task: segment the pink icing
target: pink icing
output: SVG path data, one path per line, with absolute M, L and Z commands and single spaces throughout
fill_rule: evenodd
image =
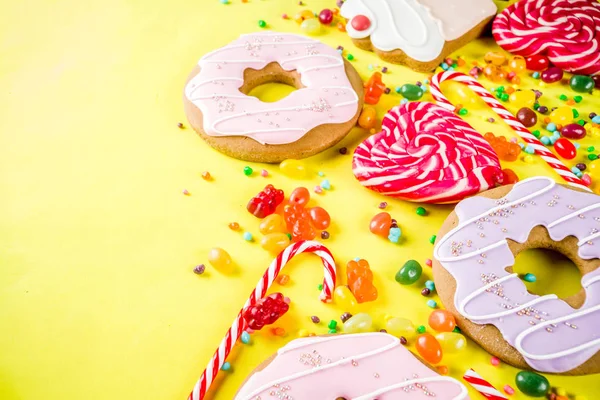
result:
M 478 324 L 492 324 L 498 328 L 507 342 L 517 349 L 531 367 L 539 371 L 559 373 L 578 367 L 600 350 L 600 268 L 583 276 L 581 282 L 586 294 L 585 303 L 576 310 L 554 295 L 539 296 L 529 293 L 517 274 L 510 274 L 504 269 L 514 264 L 514 257 L 508 246 L 506 238 L 521 243 L 526 241 L 531 230 L 538 225 L 546 227 L 551 238 L 557 242 L 571 235 L 578 239 L 578 256 L 586 260 L 600 258 L 600 198 L 593 194 L 574 191 L 559 185 L 549 178 L 537 177 L 518 182 L 506 196 L 498 200 L 481 197 L 473 197 L 459 203 L 455 209 L 460 223 L 435 246 L 434 255 L 444 268 L 450 272 L 456 280 L 455 306 L 462 315 Z
M 204 133 L 213 136 L 247 136 L 263 144 L 283 144 L 295 142 L 312 129 L 323 124 L 347 122 L 357 113 L 358 98 L 346 74 L 343 59 L 336 50 L 318 41 L 297 35 L 268 32 L 243 35 L 231 43 L 204 56 L 199 62 L 201 71 L 189 81 L 185 89 L 186 97 L 203 112 Z M 259 70 L 272 62 L 278 62 L 285 71 L 295 70 L 300 73 L 303 87 L 277 102 L 267 103 L 238 91 L 243 83 L 244 71 L 248 68 Z
M 250 400 L 285 399 L 304 400 L 325 399 L 332 400 L 340 397 L 357 400 L 426 399 L 451 400 L 468 399 L 466 388 L 459 382 L 449 377 L 440 376 L 420 362 L 392 336 L 384 333 L 365 333 L 363 334 L 341 335 L 300 339 L 291 342 L 280 350 L 274 360 L 264 369 L 253 374 L 237 394 L 235 400 Z

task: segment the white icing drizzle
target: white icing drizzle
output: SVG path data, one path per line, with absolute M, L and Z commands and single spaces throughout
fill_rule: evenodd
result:
M 436 377 L 432 377 L 408 380 L 397 384 L 388 386 L 367 394 L 351 399 L 352 400 L 371 400 L 375 397 L 389 392 L 393 390 L 399 389 L 418 383 L 422 384 L 425 383 L 448 382 L 453 383 L 458 383 L 461 388 L 461 392 L 451 400 L 458 400 L 465 399 L 468 393 L 466 387 L 459 382 L 454 379 L 450 377 L 440 376 Z

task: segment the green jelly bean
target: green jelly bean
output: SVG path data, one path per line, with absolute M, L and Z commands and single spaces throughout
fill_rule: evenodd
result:
M 542 397 L 546 395 L 549 391 L 550 387 L 549 381 L 543 376 L 533 372 L 529 371 L 520 371 L 516 376 L 516 384 L 519 390 L 525 394 L 532 397 Z
M 403 285 L 410 285 L 416 282 L 421 277 L 422 273 L 422 268 L 419 262 L 415 260 L 408 260 L 403 266 L 397 273 L 394 279 L 399 283 Z
M 422 88 L 416 85 L 412 84 L 404 84 L 400 89 L 400 94 L 405 98 L 409 100 L 418 100 L 422 97 L 424 92 Z
M 571 89 L 576 92 L 583 93 L 588 93 L 593 89 L 595 84 L 593 79 L 591 77 L 583 75 L 575 75 L 571 77 L 569 82 Z

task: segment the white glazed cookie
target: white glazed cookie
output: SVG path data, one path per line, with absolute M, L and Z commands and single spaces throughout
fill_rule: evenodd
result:
M 348 19 L 346 30 L 357 46 L 361 48 L 374 51 L 382 58 L 387 61 L 404 64 L 418 70 L 432 70 L 450 53 L 481 34 L 497 10 L 493 0 L 346 0 L 341 9 L 341 15 Z

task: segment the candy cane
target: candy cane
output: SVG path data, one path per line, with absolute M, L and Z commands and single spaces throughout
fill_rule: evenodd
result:
M 300 241 L 289 246 L 274 259 L 256 286 L 224 337 L 209 363 L 189 396 L 187 400 L 203 400 L 214 379 L 243 330 L 244 325 L 243 314 L 244 310 L 263 297 L 283 267 L 297 254 L 308 252 L 318 255 L 321 259 L 324 266 L 324 273 L 323 288 L 320 297 L 322 301 L 327 302 L 331 300 L 333 288 L 335 287 L 336 277 L 335 263 L 332 255 L 326 247 L 315 241 Z
M 448 80 L 452 80 L 466 84 L 471 89 L 506 122 L 509 126 L 513 128 L 525 142 L 533 147 L 536 153 L 565 180 L 571 185 L 587 191 L 591 191 L 588 187 L 584 185 L 582 180 L 572 173 L 572 171 L 567 167 L 549 150 L 517 119 L 486 89 L 475 79 L 461 72 L 449 71 L 443 71 L 433 76 L 430 87 L 432 95 L 439 105 L 451 111 L 455 110 L 455 106 L 442 94 L 440 87 L 441 83 Z
M 462 378 L 466 381 L 481 394 L 485 397 L 491 400 L 507 400 L 507 398 L 490 383 L 484 379 L 477 373 L 472 369 L 468 369 Z

